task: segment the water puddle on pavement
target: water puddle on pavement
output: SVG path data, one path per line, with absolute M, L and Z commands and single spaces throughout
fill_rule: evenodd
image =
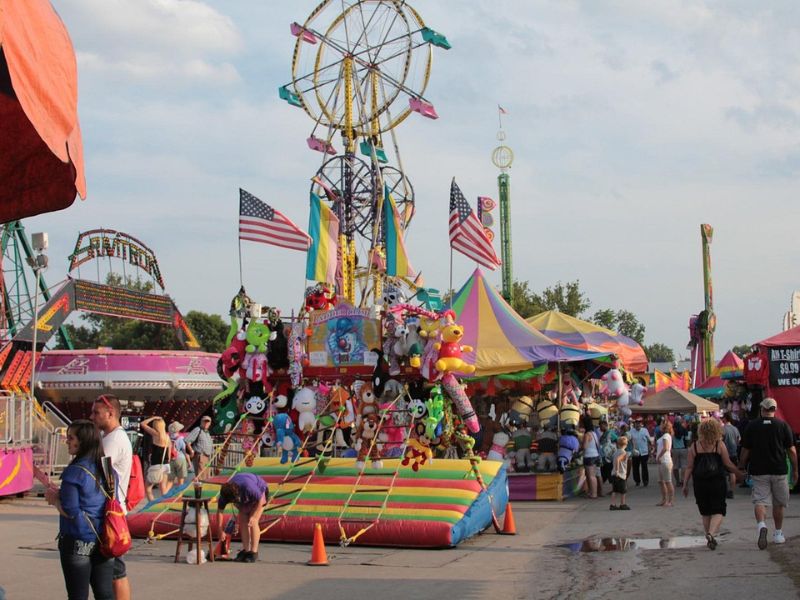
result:
M 706 546 L 707 542 L 704 536 L 677 536 L 666 538 L 626 538 L 604 537 L 594 537 L 579 541 L 557 545 L 554 547 L 565 548 L 574 553 L 610 552 L 640 550 L 660 550 L 693 548 Z M 723 536 L 717 536 L 718 539 Z

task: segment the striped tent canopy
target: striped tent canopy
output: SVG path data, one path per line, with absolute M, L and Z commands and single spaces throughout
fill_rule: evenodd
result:
M 457 316 L 458 323 L 466 329 L 461 344 L 472 346 L 475 350 L 465 355 L 466 362 L 476 365 L 475 377 L 479 377 L 524 371 L 542 363 L 586 360 L 608 355 L 608 352 L 593 352 L 567 347 L 557 343 L 526 322 L 505 300 L 495 288 L 491 286 L 480 269 L 476 270 L 454 297 L 451 306 Z
M 743 376 L 744 364 L 741 358 L 729 350 L 717 364 L 711 375 L 699 386 L 691 392 L 705 398 L 720 398 L 724 395 L 726 379 L 727 380 Z
M 528 318 L 527 322 L 559 344 L 568 347 L 595 352 L 600 352 L 617 355 L 627 371 L 637 373 L 647 372 L 648 366 L 648 359 L 640 345 L 634 340 L 609 329 L 596 325 L 557 311 L 550 310 Z

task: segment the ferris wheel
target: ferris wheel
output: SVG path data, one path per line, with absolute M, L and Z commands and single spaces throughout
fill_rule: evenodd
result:
M 279 96 L 290 104 L 302 108 L 315 123 L 306 144 L 323 155 L 322 163 L 313 180 L 311 191 L 331 203 L 340 221 L 340 233 L 345 236 L 342 270 L 345 280 L 345 296 L 354 299 L 353 287 L 356 276 L 355 240 L 360 239 L 370 252 L 382 244 L 380 219 L 385 189 L 391 194 L 400 214 L 403 230 L 409 225 L 414 213 L 414 190 L 404 171 L 394 129 L 413 112 L 432 119 L 438 118 L 435 108 L 423 95 L 430 79 L 433 46 L 449 49 L 450 45 L 444 36 L 426 26 L 419 14 L 403 0 L 325 0 L 314 9 L 303 24 L 293 23 L 290 30 L 296 38 L 292 60 L 292 81 L 279 89 Z M 384 145 L 384 134 L 390 134 L 390 147 Z M 360 264 L 371 264 L 369 258 Z

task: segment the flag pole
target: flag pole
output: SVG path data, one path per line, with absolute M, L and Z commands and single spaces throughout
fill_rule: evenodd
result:
M 448 296 L 450 296 L 450 305 L 452 308 L 452 303 L 453 281 L 453 249 L 451 245 L 450 256 L 449 282 Z
M 239 238 L 238 241 L 238 252 L 239 266 L 240 282 L 240 286 L 244 287 L 243 286 L 243 276 L 242 261 L 241 238 Z

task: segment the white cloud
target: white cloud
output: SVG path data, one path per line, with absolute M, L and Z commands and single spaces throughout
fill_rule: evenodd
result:
M 662 341 L 681 352 L 686 345 L 688 316 L 702 308 L 699 224 L 708 221 L 717 229 L 712 251 L 720 349 L 766 337 L 777 330 L 791 290 L 800 286 L 792 256 L 800 207 L 795 201 L 800 165 L 797 131 L 800 108 L 800 10 L 792 3 L 774 4 L 769 10 L 752 2 L 652 1 L 487 1 L 455 2 L 412 1 L 428 25 L 446 35 L 454 48 L 436 52 L 427 92 L 442 118 L 433 122 L 412 114 L 396 131 L 404 166 L 417 193 L 417 214 L 409 237 L 412 260 L 433 287 L 447 288 L 449 277 L 446 220 L 449 181 L 454 175 L 467 196 L 496 195 L 496 170 L 488 159 L 496 140 L 498 102 L 510 111 L 504 122 L 516 158 L 512 172 L 514 274 L 538 290 L 555 282 L 580 279 L 595 308 L 632 309 L 647 326 L 647 342 Z M 305 227 L 308 183 L 323 158 L 304 146 L 314 124 L 302 111 L 277 100 L 276 89 L 291 79 L 292 38 L 288 23 L 304 20 L 316 1 L 282 3 L 254 1 L 55 0 L 79 52 L 81 122 L 85 137 L 89 199 L 63 212 L 36 218 L 33 226 L 51 232 L 51 277 L 57 278 L 58 255 L 68 255 L 77 230 L 103 225 L 130 231 L 157 250 L 170 291 L 181 307 L 223 313 L 238 284 L 236 213 L 238 186 L 245 187 Z M 243 248 L 247 289 L 260 301 L 289 309 L 299 304 L 303 286 L 303 254 L 250 243 Z M 457 255 L 453 283 L 460 286 L 474 266 Z
M 227 59 L 242 51 L 243 44 L 237 28 L 231 19 L 205 3 L 195 0 L 56 0 L 55 4 L 68 27 L 77 49 L 82 73 L 93 72 L 102 77 L 112 74 L 116 77 L 148 81 L 156 79 L 178 81 L 185 79 L 191 81 L 215 80 L 224 84 L 239 80 L 235 68 Z

